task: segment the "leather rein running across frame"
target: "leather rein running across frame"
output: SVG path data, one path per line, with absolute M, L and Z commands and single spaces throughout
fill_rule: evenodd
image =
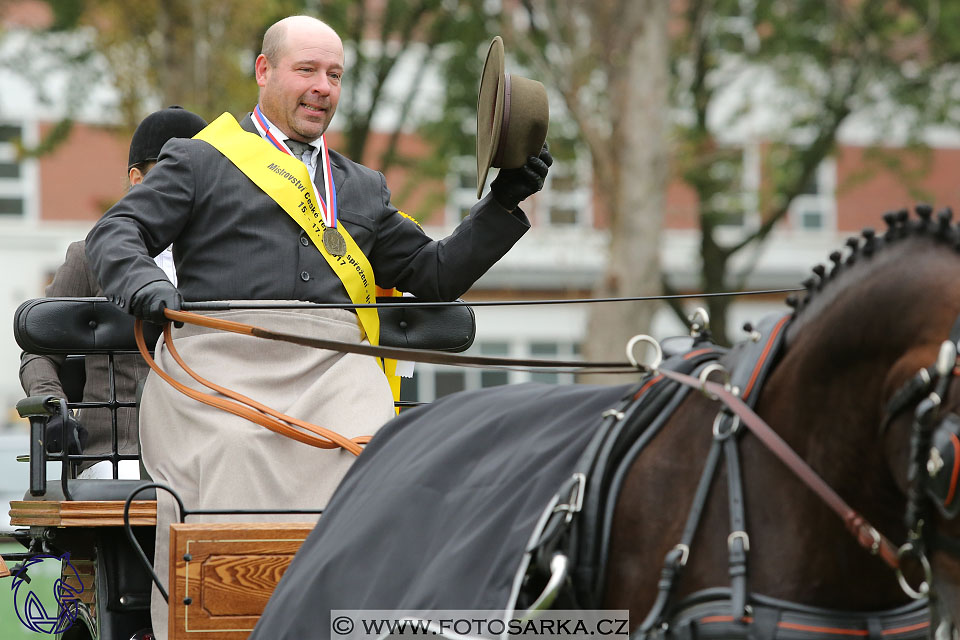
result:
M 255 326 L 206 316 L 190 312 L 164 309 L 165 316 L 171 321 L 187 323 L 249 336 L 288 342 L 308 347 L 377 357 L 428 363 L 503 369 L 535 368 L 549 368 L 557 372 L 577 372 L 587 369 L 612 373 L 633 373 L 637 370 L 627 362 L 587 363 L 576 361 L 517 359 L 479 356 L 463 356 L 440 351 L 384 347 L 305 337 L 272 331 Z M 163 339 L 173 359 L 194 380 L 223 397 L 197 390 L 181 383 L 160 368 L 149 353 L 143 334 L 143 321 L 138 317 L 135 322 L 135 340 L 141 355 L 153 371 L 176 390 L 195 400 L 241 417 L 305 444 L 326 449 L 341 448 L 357 456 L 371 436 L 365 436 L 349 439 L 330 429 L 317 426 L 282 413 L 250 398 L 205 379 L 187 365 L 174 346 L 170 321 L 164 325 Z
M 419 362 L 493 368 L 549 368 L 555 371 L 574 372 L 588 370 L 623 373 L 640 371 L 660 375 L 701 391 L 713 400 L 719 401 L 803 482 L 836 513 L 859 544 L 899 573 L 900 557 L 896 546 L 840 497 L 777 433 L 745 403 L 729 385 L 690 376 L 659 367 L 659 343 L 648 336 L 636 336 L 627 345 L 628 362 L 587 363 L 574 361 L 518 359 L 460 355 L 437 351 L 373 346 L 285 334 L 242 323 L 213 318 L 193 313 L 166 309 L 165 316 L 171 321 L 188 323 L 245 335 L 288 342 L 309 347 Z M 245 418 L 283 435 L 316 447 L 331 449 L 339 447 L 358 456 L 371 437 L 367 436 L 350 439 L 330 430 L 287 416 L 251 399 L 204 379 L 185 364 L 173 344 L 170 321 L 164 327 L 163 338 L 174 360 L 195 380 L 226 397 L 220 398 L 191 388 L 176 381 L 156 364 L 147 349 L 143 335 L 142 320 L 138 318 L 135 323 L 136 341 L 141 354 L 153 370 L 176 389 L 194 399 Z M 651 366 L 638 362 L 632 353 L 637 342 L 651 342 L 658 354 Z

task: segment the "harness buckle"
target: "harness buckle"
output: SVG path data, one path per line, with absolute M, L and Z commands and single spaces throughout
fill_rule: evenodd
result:
M 688 545 L 682 543 L 678 543 L 673 549 L 679 551 L 681 555 L 678 563 L 678 567 L 684 567 L 687 563 L 689 556 L 690 550 Z
M 702 307 L 697 307 L 692 314 L 688 316 L 688 320 L 690 323 L 690 336 L 694 338 L 700 337 L 701 334 L 709 330 L 709 316 L 707 311 Z
M 574 482 L 567 498 L 567 502 L 559 503 L 553 509 L 553 513 L 566 512 L 565 519 L 565 523 L 569 523 L 572 519 L 573 515 L 581 511 L 584 499 L 586 478 L 584 473 L 579 472 L 572 474 L 571 478 Z
M 930 478 L 934 478 L 944 466 L 944 462 L 939 450 L 935 447 L 932 447 L 929 452 L 929 457 L 926 464 L 927 471 Z
M 879 533 L 873 526 L 868 528 L 867 533 L 872 539 L 872 543 L 868 551 L 873 555 L 877 555 L 879 553 L 881 541 L 881 537 Z
M 740 530 L 729 533 L 727 542 L 728 549 L 732 551 L 732 547 L 735 540 L 740 539 L 742 543 L 744 552 L 749 552 L 750 548 L 749 539 L 747 532 Z
M 614 417 L 618 422 L 624 418 L 625 414 L 621 411 L 614 409 L 608 409 L 601 414 L 601 418 Z

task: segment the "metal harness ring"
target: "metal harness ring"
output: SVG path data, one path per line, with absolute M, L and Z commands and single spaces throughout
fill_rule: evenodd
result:
M 925 555 L 917 550 L 912 542 L 907 542 L 900 547 L 897 552 L 898 566 L 896 569 L 896 575 L 901 588 L 908 597 L 915 600 L 919 600 L 925 598 L 929 594 L 932 581 L 932 572 L 930 564 Z M 909 584 L 902 572 L 899 561 L 909 554 L 913 554 L 918 558 L 924 573 L 924 580 L 916 590 Z
M 720 372 L 724 374 L 724 387 L 730 387 L 730 374 L 720 363 L 712 363 L 703 368 L 703 369 L 699 375 L 699 379 L 701 383 L 700 390 L 706 397 L 714 401 L 719 400 L 719 397 L 707 390 L 706 385 L 711 374 L 715 372 Z
M 646 369 L 652 371 L 657 369 L 662 361 L 662 357 L 663 353 L 660 344 L 653 338 L 644 334 L 634 335 L 627 343 L 626 348 L 626 355 L 631 364 L 638 369 Z M 641 364 L 634 355 L 634 347 L 641 342 L 645 342 L 653 346 L 655 356 L 650 364 Z

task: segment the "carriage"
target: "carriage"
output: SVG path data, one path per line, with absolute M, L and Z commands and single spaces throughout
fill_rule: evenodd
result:
M 67 618 L 24 620 L 27 612 L 17 611 L 25 625 L 37 631 L 64 630 L 66 638 L 121 639 L 145 637 L 150 625 L 151 562 L 156 521 L 156 488 L 148 480 L 122 479 L 121 464 L 139 459 L 136 454 L 119 452 L 117 428 L 117 410 L 135 410 L 135 400 L 118 398 L 114 369 L 117 357 L 137 352 L 134 319 L 105 298 L 44 298 L 25 301 L 14 315 L 14 336 L 27 353 L 67 356 L 59 372 L 66 398 L 39 396 L 25 398 L 16 405 L 21 416 L 30 419 L 30 451 L 20 459 L 29 462 L 29 487 L 23 500 L 11 502 L 12 536 L 27 548 L 23 552 L 4 554 L 12 580 L 22 582 L 35 558 L 69 556 L 62 577 L 68 591 L 57 595 L 69 604 Z M 180 623 L 178 637 L 242 638 L 248 636 L 273 587 L 313 524 L 300 522 L 261 524 L 192 524 L 184 513 L 175 529 L 174 548 L 183 547 L 171 594 Z M 475 323 L 471 307 L 428 308 L 395 304 L 381 310 L 383 342 L 386 346 L 430 348 L 453 352 L 466 350 L 473 342 Z M 49 452 L 45 440 L 51 438 L 45 425 L 51 417 L 89 408 L 109 410 L 113 427 L 111 451 L 103 454 Z M 107 357 L 109 388 L 103 401 L 84 401 L 85 357 Z M 110 479 L 77 478 L 77 467 L 84 462 L 106 462 L 111 468 Z M 70 442 L 77 424 L 63 421 L 59 442 Z M 144 325 L 144 341 L 154 345 L 161 331 L 154 325 Z M 59 480 L 48 480 L 48 460 L 59 464 Z M 233 555 L 244 558 L 236 567 L 230 563 Z M 187 599 L 204 604 L 188 610 Z M 193 561 L 181 560 L 189 547 Z
M 180 615 L 170 637 L 197 637 L 202 624 L 215 637 L 245 637 L 260 615 L 253 638 L 337 637 L 329 616 L 334 609 L 414 611 L 484 609 L 527 620 L 548 608 L 629 610 L 633 635 L 645 638 L 951 638 L 960 602 L 959 524 L 960 430 L 957 360 L 960 308 L 960 234 L 949 213 L 918 205 L 915 218 L 904 211 L 887 215 L 885 233 L 868 230 L 830 257 L 830 267 L 817 266 L 789 312 L 756 324 L 749 339 L 729 350 L 711 344 L 708 332 L 697 332 L 690 347 L 663 353 L 662 361 L 633 357 L 643 376 L 640 383 L 613 387 L 531 385 L 465 393 L 402 413 L 378 433 L 337 490 L 315 528 L 174 524 L 170 604 Z M 124 518 L 130 519 L 129 536 L 145 541 L 151 522 L 150 493 L 87 494 L 82 481 L 62 478 L 57 496 L 38 472 L 31 472 L 31 493 L 48 499 L 17 502 L 11 514 L 31 552 L 90 549 L 97 601 L 86 609 L 101 637 L 118 637 L 144 621 L 149 571 L 122 542 Z M 35 436 L 57 403 L 22 404 Z M 33 437 L 31 461 L 45 455 Z M 628 349 L 652 343 L 641 337 Z

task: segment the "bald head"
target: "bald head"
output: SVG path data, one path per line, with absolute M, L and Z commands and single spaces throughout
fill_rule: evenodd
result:
M 341 77 L 343 73 L 344 57 L 342 41 L 333 29 L 321 21 L 308 16 L 293 16 L 283 19 L 271 26 L 264 35 L 262 52 L 256 60 L 256 78 L 260 89 L 259 106 L 264 115 L 290 138 L 303 142 L 312 142 L 323 134 L 334 114 L 339 100 Z
M 271 64 L 275 65 L 282 54 L 288 31 L 291 27 L 295 29 L 311 29 L 325 31 L 340 40 L 335 31 L 327 24 L 313 17 L 302 15 L 296 15 L 282 19 L 270 26 L 264 34 L 261 53 Z

